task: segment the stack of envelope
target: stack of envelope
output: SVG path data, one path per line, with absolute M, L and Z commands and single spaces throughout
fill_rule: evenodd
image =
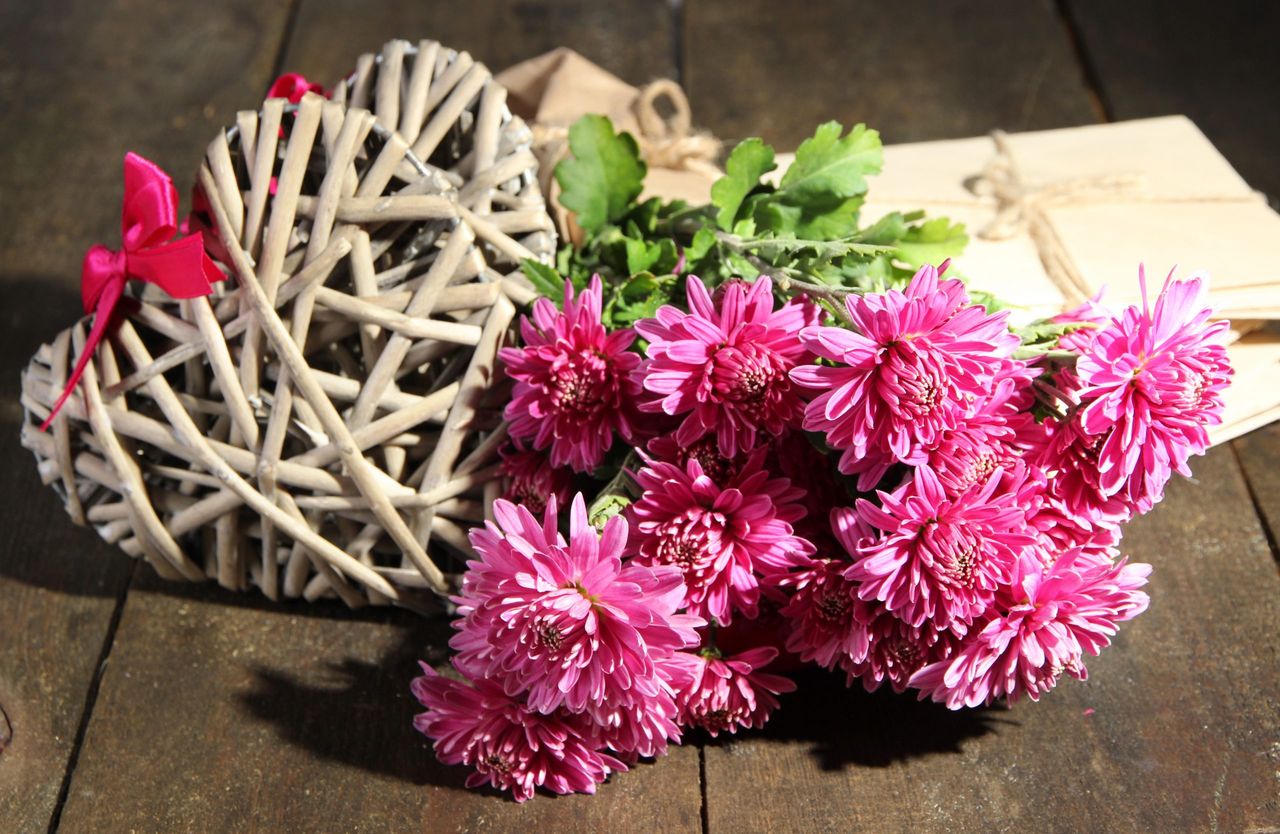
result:
M 1280 418 L 1280 217 L 1259 193 L 1253 191 L 1187 117 L 1171 116 L 1134 121 L 1009 135 L 905 144 L 885 147 L 884 173 L 872 179 L 864 217 L 873 218 L 888 211 L 921 209 L 966 224 L 972 240 L 955 266 L 974 285 L 1015 306 L 1015 318 L 1029 319 L 1052 314 L 1101 293 L 1102 303 L 1116 310 L 1141 300 L 1137 266 L 1145 263 L 1149 293 L 1157 292 L 1168 272 L 1176 266 L 1178 276 L 1206 275 L 1215 317 L 1231 319 L 1229 355 L 1237 374 L 1226 395 L 1225 421 L 1210 434 L 1219 444 Z M 1022 204 L 990 189 L 993 159 L 1006 176 L 1012 169 Z M 999 216 L 1011 221 L 990 238 L 982 236 Z M 789 156 L 779 156 L 780 170 L 790 161 Z

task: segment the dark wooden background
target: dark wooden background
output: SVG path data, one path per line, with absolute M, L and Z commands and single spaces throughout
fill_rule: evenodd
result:
M 18 373 L 36 347 L 78 316 L 78 263 L 87 245 L 118 240 L 121 154 L 135 149 L 173 171 L 185 193 L 207 140 L 240 109 L 254 107 L 276 72 L 293 69 L 331 84 L 358 56 L 392 37 L 433 37 L 499 68 L 559 45 L 569 45 L 635 84 L 668 75 L 687 86 L 697 122 L 729 141 L 758 133 L 788 149 L 823 118 L 869 122 L 890 142 L 1062 126 L 1176 112 L 1189 114 L 1257 189 L 1280 195 L 1280 66 L 1274 45 L 1280 17 L 1277 4 L 1082 0 L 979 0 L 963 4 L 900 0 L 780 2 L 773 0 L 485 0 L 373 3 L 333 0 L 168 3 L 151 0 L 2 0 L 0 16 L 0 484 L 0 832 L 359 831 L 991 831 L 1280 832 L 1280 590 L 1273 530 L 1280 514 L 1280 425 L 1259 431 L 1197 460 L 1195 481 L 1174 483 L 1163 506 L 1133 525 L 1125 543 L 1133 558 L 1154 563 L 1152 606 L 1091 669 L 1089 683 L 1068 682 L 1041 704 L 955 714 L 900 698 L 849 692 L 829 677 L 808 677 L 765 732 L 709 744 L 699 739 L 604 785 L 596 798 L 537 799 L 522 806 L 462 787 L 464 771 L 439 767 L 408 723 L 415 710 L 406 690 L 418 657 L 442 657 L 443 629 L 399 612 L 346 613 L 333 607 L 274 606 L 207 587 L 174 589 L 70 522 L 18 443 Z

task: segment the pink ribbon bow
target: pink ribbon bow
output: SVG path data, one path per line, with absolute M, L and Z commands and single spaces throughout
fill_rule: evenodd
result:
M 267 98 L 286 98 L 290 103 L 297 104 L 307 92 L 312 92 L 327 98 L 329 94 L 322 85 L 310 82 L 306 77 L 298 73 L 287 73 L 278 77 L 269 88 Z
M 82 298 L 85 312 L 94 314 L 92 329 L 67 384 L 41 429 L 46 430 L 78 384 L 88 363 L 108 330 L 129 278 L 154 284 L 174 298 L 186 299 L 209 295 L 212 291 L 212 283 L 225 277 L 206 253 L 201 232 L 173 241 L 177 228 L 178 195 L 170 177 L 154 163 L 130 151 L 124 158 L 124 193 L 122 217 L 122 251 L 114 251 L 102 245 L 94 245 L 87 251 L 82 264 Z

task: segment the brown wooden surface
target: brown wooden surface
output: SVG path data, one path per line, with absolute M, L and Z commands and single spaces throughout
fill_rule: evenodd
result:
M 148 577 L 129 596 L 59 829 L 64 832 L 175 831 L 604 831 L 617 819 L 642 831 L 695 832 L 701 819 L 697 748 L 682 748 L 657 764 L 641 765 L 593 797 L 577 796 L 517 805 L 463 786 L 466 770 L 439 765 L 410 721 L 419 708 L 406 689 L 421 656 L 440 661 L 449 628 L 402 612 L 352 616 L 327 605 L 317 612 L 303 605 L 259 606 L 222 592 L 176 594 Z
M 957 714 L 885 693 L 864 696 L 823 675 L 806 676 L 766 732 L 682 748 L 666 759 L 610 780 L 595 798 L 537 799 L 523 805 L 461 787 L 464 771 L 440 767 L 408 723 L 415 709 L 406 691 L 417 657 L 441 659 L 446 633 L 403 613 L 269 605 L 206 587 L 173 589 L 130 562 L 67 521 L 56 498 L 38 485 L 30 456 L 17 445 L 16 375 L 35 346 L 75 317 L 79 257 L 88 244 L 118 235 L 119 157 L 129 147 L 158 159 L 186 187 L 208 136 L 236 109 L 254 104 L 277 65 L 327 82 L 388 37 L 435 37 L 497 68 L 561 44 L 574 47 L 633 83 L 678 74 L 689 89 L 697 121 L 730 140 L 756 132 L 790 148 L 820 119 L 864 120 L 898 141 L 1076 124 L 1112 116 L 1188 111 L 1255 185 L 1277 194 L 1274 60 L 1265 19 L 1220 9 L 1205 23 L 1131 4 L 994 0 L 969 5 L 821 0 L 790 8 L 758 1 L 484 0 L 464 4 L 303 0 L 297 3 L 75 3 L 0 4 L 0 100 L 15 117 L 0 121 L 0 452 L 7 474 L 0 495 L 0 831 L 158 831 L 550 831 L 1280 831 L 1280 586 L 1272 548 L 1280 514 L 1280 428 L 1263 429 L 1196 462 L 1197 479 L 1172 485 L 1166 503 L 1131 528 L 1125 543 L 1134 558 L 1155 563 L 1151 607 L 1091 669 L 1089 683 L 1067 682 L 1040 704 Z
M 1249 182 L 1275 200 L 1280 197 L 1280 168 L 1274 157 L 1280 137 L 1280 58 L 1276 54 L 1275 37 L 1280 28 L 1280 3 L 1226 3 L 1207 5 L 1182 1 L 1171 3 L 1160 0 L 1065 0 L 1070 18 L 1078 29 L 1089 69 L 1100 88 L 1101 100 L 1114 120 L 1180 113 L 1192 118 Z
M 284 10 L 249 1 L 204 8 L 188 5 L 66 2 L 45 4 L 7 3 L 0 12 L 0 96 L 9 115 L 0 121 L 0 288 L 0 448 L 5 472 L 0 505 L 0 704 L 13 737 L 0 754 L 0 831 L 46 831 L 55 814 L 86 707 L 110 644 L 112 619 L 135 565 L 87 530 L 73 527 L 36 475 L 31 455 L 19 446 L 18 376 L 35 347 L 79 316 L 79 259 L 91 242 L 118 240 L 121 160 L 126 149 L 136 149 L 177 172 L 184 189 L 195 171 L 192 164 L 213 128 L 256 92 L 269 75 L 284 23 Z
M 1083 124 L 1098 118 L 1084 92 L 1084 78 L 1075 61 L 1062 24 L 1049 0 L 985 0 L 963 3 L 934 3 L 923 0 L 884 2 L 821 2 L 788 4 L 784 14 L 774 0 L 689 0 L 684 5 L 683 54 L 684 78 L 696 118 L 719 136 L 731 140 L 757 135 L 791 150 L 821 121 L 863 122 L 880 130 L 887 143 L 979 135 L 998 127 L 1013 131 Z

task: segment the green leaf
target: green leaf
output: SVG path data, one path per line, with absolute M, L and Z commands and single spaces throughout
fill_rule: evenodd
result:
M 795 226 L 796 237 L 825 240 L 847 237 L 855 231 L 858 223 L 858 213 L 864 201 L 863 196 L 854 196 L 832 206 L 815 211 L 803 212 Z
M 755 278 L 761 274 L 759 269 L 749 260 L 736 252 L 730 251 L 726 253 L 726 265 L 729 269 L 731 274 L 750 280 Z
M 814 135 L 799 146 L 793 163 L 782 178 L 778 192 L 788 202 L 799 204 L 814 201 L 825 202 L 837 197 L 840 201 L 865 193 L 867 189 L 866 175 L 880 172 L 883 159 L 879 133 L 859 123 L 842 137 L 843 128 L 839 122 L 832 121 L 819 126 Z
M 1043 318 L 1013 331 L 1022 340 L 1022 344 L 1014 353 L 1014 358 L 1025 359 L 1040 357 L 1072 365 L 1077 358 L 1076 354 L 1064 351 L 1059 348 L 1059 342 L 1063 336 L 1082 329 L 1096 326 L 1089 322 L 1053 322 Z
M 725 167 L 726 175 L 715 182 L 711 189 L 711 202 L 718 208 L 717 223 L 722 230 L 731 230 L 743 201 L 752 190 L 757 187 L 761 176 L 775 168 L 773 148 L 758 138 L 749 138 L 738 144 L 728 158 Z
M 572 156 L 556 165 L 555 177 L 561 188 L 560 202 L 566 208 L 576 213 L 578 224 L 589 233 L 596 231 L 608 223 L 624 218 L 642 189 L 646 170 L 634 138 L 625 132 L 616 134 L 609 119 L 599 115 L 585 115 L 572 125 L 569 132 L 569 145 Z
M 657 261 L 661 253 L 659 248 L 655 245 L 648 244 L 643 239 L 627 238 L 625 242 L 627 270 L 630 275 L 650 270 Z
M 661 306 L 670 302 L 675 281 L 673 276 L 658 277 L 646 271 L 633 276 L 620 286 L 611 300 L 607 324 L 612 327 L 628 326 L 640 319 L 653 317 Z
M 661 198 L 653 197 L 638 205 L 630 212 L 629 223 L 634 223 L 636 227 L 645 234 L 650 235 L 654 234 L 663 208 Z
M 891 212 L 872 225 L 859 231 L 857 237 L 864 242 L 882 245 L 894 245 L 906 235 L 908 228 L 906 219 L 901 212 Z
M 712 250 L 716 243 L 716 236 L 714 231 L 709 227 L 704 226 L 695 233 L 690 244 L 684 248 L 684 252 L 687 266 L 700 260 Z
M 550 299 L 558 305 L 560 304 L 564 293 L 564 280 L 556 270 L 552 267 L 530 258 L 522 260 L 522 271 L 539 294 Z
M 588 517 L 591 524 L 598 530 L 602 530 L 610 518 L 622 513 L 632 501 L 626 496 L 614 494 L 601 494 L 588 509 Z
M 755 218 L 760 231 L 820 240 L 848 237 L 857 229 L 858 217 L 867 188 L 866 176 L 878 172 L 882 163 L 882 152 L 878 134 L 858 124 L 846 136 L 840 123 L 830 122 L 819 127 L 814 136 L 803 143 L 797 151 L 795 161 L 784 175 L 777 191 L 750 196 L 748 200 L 749 213 Z
M 952 224 L 950 220 L 944 217 L 938 217 L 909 228 L 898 244 L 899 259 L 915 268 L 928 264 L 938 265 L 945 259 L 959 255 L 963 251 L 969 240 L 963 224 Z

